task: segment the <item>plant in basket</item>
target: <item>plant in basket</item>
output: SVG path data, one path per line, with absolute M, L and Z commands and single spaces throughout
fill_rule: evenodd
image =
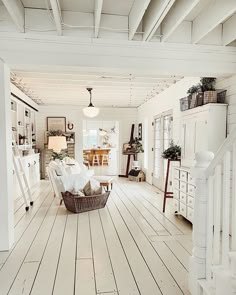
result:
M 179 160 L 181 157 L 181 147 L 177 145 L 174 144 L 172 140 L 170 146 L 170 147 L 165 150 L 162 154 L 162 158 L 172 160 Z
M 204 104 L 211 103 L 217 103 L 217 92 L 215 87 L 216 83 L 216 78 L 208 77 L 203 77 L 205 78 L 201 78 L 200 83 L 201 81 L 202 90 L 204 93 Z

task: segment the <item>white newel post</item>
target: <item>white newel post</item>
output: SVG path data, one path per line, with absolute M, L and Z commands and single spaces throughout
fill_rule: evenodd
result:
M 197 281 L 200 279 L 206 279 L 206 250 L 207 228 L 207 214 L 208 192 L 206 173 L 207 168 L 213 159 L 215 155 L 211 152 L 205 151 L 196 154 L 196 164 L 191 170 L 192 175 L 195 179 L 196 183 L 196 190 L 194 208 L 193 231 L 193 250 L 192 255 L 190 258 L 189 281 L 189 289 L 192 295 L 200 295 L 200 290 Z
M 10 73 L 9 69 L 5 63 L 0 59 L 0 155 L 1 159 L 0 166 L 0 251 L 9 250 L 13 244 L 14 240 L 14 224 L 13 201 L 12 189 L 13 183 L 12 157 L 11 136 L 12 133 L 11 128 L 11 110 L 10 87 Z

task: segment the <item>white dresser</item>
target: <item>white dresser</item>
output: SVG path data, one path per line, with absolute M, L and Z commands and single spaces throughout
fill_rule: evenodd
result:
M 195 184 L 193 179 L 190 174 L 190 167 L 193 167 L 195 162 L 195 153 L 202 151 L 209 151 L 216 152 L 226 138 L 226 130 L 227 108 L 227 104 L 208 104 L 182 112 L 182 117 L 180 121 L 181 129 L 180 135 L 181 155 L 181 167 L 174 167 L 172 172 L 173 186 L 173 192 L 175 211 L 183 216 L 191 222 L 193 221 L 194 202 L 195 194 Z
M 194 180 L 191 176 L 190 172 L 188 168 L 180 167 L 175 167 L 173 173 L 173 192 L 174 202 L 175 212 L 180 214 L 190 221 L 191 223 L 193 219 L 194 202 L 195 194 L 195 185 Z

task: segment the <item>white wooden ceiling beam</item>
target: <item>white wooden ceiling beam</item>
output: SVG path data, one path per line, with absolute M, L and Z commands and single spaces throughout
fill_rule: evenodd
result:
M 13 21 L 17 27 L 20 32 L 24 32 L 25 30 L 25 14 L 24 7 L 21 1 L 19 0 L 10 0 L 12 1 L 6 0 L 2 0 L 2 1 L 11 17 Z
M 95 4 L 94 17 L 94 37 L 97 38 L 98 38 L 99 31 L 101 18 L 103 2 L 103 0 L 95 0 Z
M 149 4 L 151 0 L 135 0 L 133 4 L 132 8 L 129 15 L 129 40 L 132 40 L 142 19 Z
M 58 35 L 62 35 L 62 27 L 61 18 L 62 20 L 61 11 L 60 4 L 58 0 L 50 0 L 51 5 L 53 14 L 53 16 L 55 23 Z
M 194 8 L 200 1 L 201 0 L 190 0 L 192 1 L 186 0 L 178 0 L 172 8 L 171 10 L 163 21 L 161 26 L 161 30 L 162 36 L 161 41 L 163 42 L 167 41 L 170 36 L 171 36 L 184 20 L 187 16 Z
M 146 12 L 143 18 L 143 32 L 144 30 L 143 39 L 145 41 L 149 41 L 152 37 L 169 11 L 174 3 L 175 3 L 175 0 L 152 0 L 146 11 Z
M 228 45 L 232 42 L 236 40 L 236 29 L 235 31 L 236 25 L 236 14 L 233 15 L 233 16 L 226 21 L 223 25 L 223 45 Z
M 202 11 L 193 22 L 192 37 L 192 41 L 195 45 L 197 43 L 204 37 L 220 24 L 222 23 L 233 14 L 236 12 L 236 1 L 234 0 L 216 0 L 211 2 L 210 3 L 203 11 L 202 9 Z

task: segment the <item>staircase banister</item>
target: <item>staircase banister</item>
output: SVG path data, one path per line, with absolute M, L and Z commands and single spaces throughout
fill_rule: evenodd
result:
M 226 152 L 232 150 L 234 142 L 236 142 L 236 128 L 233 129 L 233 130 L 228 136 L 222 144 L 216 153 L 214 158 L 210 164 L 206 171 L 206 176 L 207 178 L 212 175 L 213 175 L 214 171 L 214 170 L 218 164 L 222 161 L 224 156 Z

